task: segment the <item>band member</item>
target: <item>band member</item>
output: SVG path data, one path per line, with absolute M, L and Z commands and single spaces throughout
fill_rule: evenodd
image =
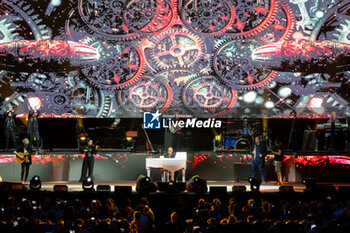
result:
M 5 142 L 5 149 L 8 149 L 9 147 L 10 139 L 14 148 L 16 148 L 15 130 L 15 114 L 13 109 L 12 106 L 6 112 L 5 120 L 4 124 Z
M 263 183 L 266 183 L 266 178 L 264 168 L 265 161 L 265 157 L 267 154 L 267 149 L 264 143 L 262 143 L 260 138 L 261 137 L 257 136 L 255 138 L 255 143 L 252 148 L 250 152 L 252 155 L 252 176 L 256 178 L 256 169 L 259 169 L 260 175 L 262 179 Z
M 166 154 L 165 153 L 164 158 L 174 158 L 175 156 L 174 150 L 173 147 L 169 147 Z
M 98 147 L 97 145 L 94 145 L 92 140 L 89 140 L 87 144 L 87 147 L 82 151 L 85 155 L 83 162 L 82 169 L 81 178 L 78 180 L 81 182 L 87 177 L 87 173 L 89 174 L 88 177 L 94 178 L 93 177 L 94 159 L 94 155 L 96 154 Z
M 247 117 L 244 117 L 243 120 L 241 128 L 241 137 L 247 139 L 249 142 L 251 146 L 253 143 L 252 134 L 253 136 L 253 128 L 251 124 L 250 125 L 249 121 Z
M 337 117 L 337 113 L 335 112 L 331 112 L 331 114 L 330 119 L 326 122 L 332 125 L 331 126 L 331 127 L 326 129 L 325 138 L 326 136 L 326 145 L 328 148 L 329 149 L 338 149 L 340 143 L 339 142 L 339 137 L 341 130 L 340 128 L 336 128 L 336 124 L 340 124 L 340 122 L 338 118 Z
M 284 157 L 284 147 L 282 143 L 279 139 L 275 139 L 272 147 L 272 151 L 271 151 L 274 155 L 274 164 L 275 170 L 277 177 L 277 185 L 281 185 L 283 184 L 282 180 L 283 181 L 281 170 L 282 165 Z
M 38 149 L 39 148 L 40 140 L 38 123 L 37 119 L 39 115 L 40 114 L 36 111 L 31 111 L 30 113 L 29 111 L 28 117 L 27 132 L 29 139 L 29 143 L 32 148 L 34 147 L 33 144 L 34 140 L 36 142 L 35 145 L 36 143 L 35 147 Z
M 241 128 L 242 128 L 241 132 L 243 137 L 250 137 L 251 133 L 252 135 L 252 129 L 253 131 L 251 124 L 250 125 L 249 121 L 247 117 L 244 117 L 243 120 Z
M 28 138 L 24 138 L 22 141 L 22 145 L 20 145 L 14 153 L 19 157 L 24 160 L 21 164 L 21 182 L 26 181 L 28 177 L 30 166 L 32 163 L 32 159 L 31 157 L 32 153 L 32 149 L 30 145 L 29 144 L 29 140 Z

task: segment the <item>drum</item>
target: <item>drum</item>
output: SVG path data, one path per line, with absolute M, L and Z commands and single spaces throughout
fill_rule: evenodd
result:
M 251 149 L 251 145 L 248 139 L 244 138 L 240 138 L 240 140 L 239 138 L 235 144 L 235 149 L 245 150 L 249 150 Z
M 235 148 L 235 147 L 237 140 L 236 138 L 231 138 L 230 141 L 230 146 L 231 148 Z
M 241 134 L 244 135 L 250 135 L 249 129 L 245 128 L 243 130 L 242 128 Z
M 229 148 L 230 146 L 230 137 L 225 137 L 224 140 L 224 146 L 225 148 Z
M 236 138 L 230 137 L 225 137 L 224 140 L 224 146 L 226 149 L 231 148 L 235 148 L 235 147 L 237 140 Z

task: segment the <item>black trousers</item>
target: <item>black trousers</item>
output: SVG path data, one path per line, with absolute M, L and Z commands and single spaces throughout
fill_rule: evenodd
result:
M 37 129 L 30 129 L 32 130 L 28 130 L 27 135 L 28 133 L 29 141 L 29 142 L 32 148 L 34 148 L 34 144 L 33 146 L 34 140 L 34 136 L 36 140 L 36 144 L 35 147 L 38 148 L 40 147 L 40 139 L 39 130 Z
M 27 181 L 28 175 L 29 175 L 30 163 L 27 163 L 25 162 L 21 164 L 21 181 Z
M 6 127 L 4 131 L 5 135 L 5 147 L 6 149 L 10 147 L 9 146 L 10 140 L 11 140 L 13 147 L 16 148 L 16 142 L 15 133 L 13 129 L 6 129 Z
M 89 157 L 87 156 L 86 155 L 83 161 L 82 170 L 80 181 L 82 181 L 87 177 L 87 173 L 89 174 L 88 177 L 93 177 L 94 160 L 94 156 Z

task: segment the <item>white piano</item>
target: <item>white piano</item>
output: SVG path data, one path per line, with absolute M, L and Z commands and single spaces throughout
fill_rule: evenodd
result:
M 151 173 L 151 168 L 161 168 L 166 170 L 170 172 L 171 176 L 171 180 L 174 180 L 174 175 L 175 171 L 177 171 L 183 169 L 182 176 L 182 182 L 185 182 L 185 175 L 187 160 L 187 152 L 176 152 L 175 157 L 176 158 L 146 158 L 146 164 L 147 176 L 150 177 Z M 164 181 L 164 177 L 162 177 L 162 181 Z

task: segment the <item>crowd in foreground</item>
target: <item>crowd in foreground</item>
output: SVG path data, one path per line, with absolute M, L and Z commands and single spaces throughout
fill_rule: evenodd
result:
M 200 198 L 195 201 L 181 197 L 173 197 L 168 202 L 155 198 L 138 197 L 133 199 L 103 198 L 95 199 L 91 198 L 83 200 L 79 199 L 69 199 L 65 200 L 54 197 L 28 199 L 23 196 L 18 196 L 5 195 L 0 201 L 0 232 L 43 232 L 62 233 L 127 232 L 175 232 L 242 232 L 246 233 L 253 232 L 281 232 L 286 233 L 291 232 L 295 233 L 308 232 L 350 232 L 350 199 L 341 201 L 328 197 L 321 200 L 305 201 L 296 200 L 290 201 L 286 200 L 270 201 L 259 198 L 246 200 L 232 198 L 228 199 L 224 198 L 204 199 Z M 169 205 L 176 200 L 174 205 Z

